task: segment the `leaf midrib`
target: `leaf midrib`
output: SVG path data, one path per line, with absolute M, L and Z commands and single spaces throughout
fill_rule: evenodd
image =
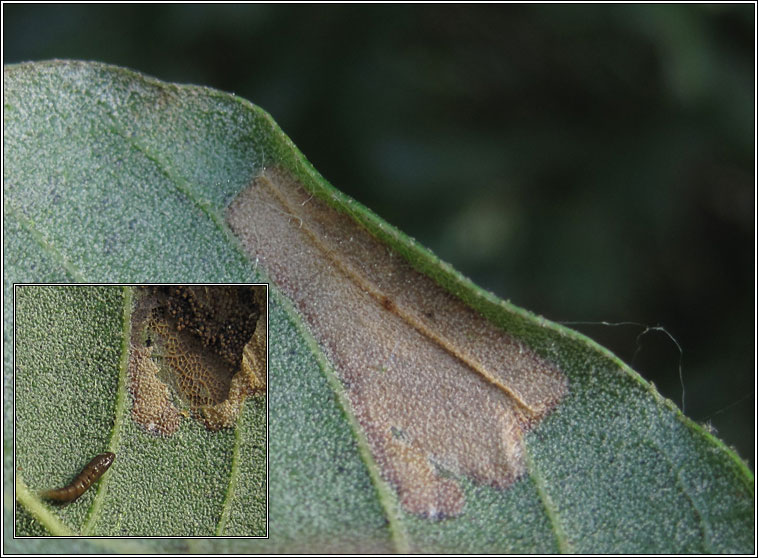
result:
M 336 374 L 327 363 L 322 363 L 321 370 L 328 380 L 333 390 L 340 394 L 338 398 L 343 411 L 349 422 L 350 428 L 358 443 L 362 460 L 377 488 L 379 502 L 390 527 L 391 538 L 397 552 L 407 552 L 410 548 L 406 533 L 397 515 L 392 510 L 396 508 L 387 496 L 387 488 L 381 479 L 366 442 L 360 432 L 357 423 L 344 396 L 340 391 Z M 250 260 L 220 215 L 212 205 L 199 199 L 190 186 L 190 182 L 176 173 L 156 154 L 151 154 L 150 150 L 133 136 L 125 133 L 123 129 L 114 122 L 111 115 L 107 113 L 111 120 L 110 131 L 132 146 L 160 171 L 179 194 L 196 206 L 207 216 L 243 260 Z M 63 268 L 74 278 L 80 282 L 86 282 L 85 276 L 65 259 L 59 251 L 54 248 L 53 244 L 44 240 L 42 233 L 29 219 L 21 218 L 18 212 L 6 201 L 21 225 L 26 227 L 44 252 L 60 263 Z M 228 491 L 216 531 L 223 529 L 224 517 L 228 517 L 228 508 L 231 504 L 231 493 Z M 96 510 L 90 510 L 84 530 L 96 523 L 100 507 Z M 307 336 L 311 341 L 311 349 L 322 359 L 323 355 L 319 346 L 308 332 Z M 294 309 L 286 305 L 291 318 L 302 328 L 302 322 Z M 239 438 L 235 436 L 234 455 L 239 452 Z M 109 446 L 115 450 L 114 440 L 118 440 L 117 435 L 113 435 Z M 239 475 L 239 466 L 235 469 L 233 464 L 231 476 Z M 234 478 L 230 478 L 230 491 L 236 483 Z M 123 391 L 119 387 L 119 394 L 123 393 L 125 402 L 125 379 Z M 102 105 L 102 101 L 96 100 L 97 103 Z M 257 271 L 265 276 L 265 272 Z
M 403 553 L 408 551 L 410 547 L 407 539 L 407 534 L 400 524 L 399 518 L 392 510 L 395 506 L 383 496 L 387 489 L 383 480 L 380 479 L 377 466 L 374 462 L 367 444 L 350 409 L 349 405 L 341 391 L 336 374 L 331 366 L 321 365 L 322 373 L 329 379 L 333 379 L 336 383 L 330 382 L 332 389 L 338 393 L 341 406 L 349 421 L 352 433 L 357 439 L 363 461 L 368 470 L 379 493 L 378 498 L 386 519 L 390 526 L 391 538 L 397 552 Z M 150 150 L 139 142 L 132 136 L 124 133 L 114 122 L 112 131 L 132 145 L 159 169 L 169 180 L 174 186 L 177 191 L 194 204 L 206 214 L 244 260 L 250 261 L 240 243 L 220 216 L 211 205 L 198 199 L 191 188 L 179 186 L 191 184 L 186 179 L 170 171 L 157 155 L 151 157 Z M 294 309 L 287 304 L 289 317 L 301 326 L 302 321 Z M 318 355 L 323 357 L 321 349 L 308 331 L 307 337 L 312 341 L 312 348 Z M 239 438 L 235 436 L 235 455 L 238 451 Z M 230 490 L 234 483 L 230 478 Z
M 119 377 L 114 414 L 114 424 L 107 448 L 118 455 L 121 433 L 127 404 L 126 381 L 128 366 L 132 302 L 131 287 L 125 285 L 124 289 L 122 347 L 119 365 Z M 72 265 L 53 244 L 45 239 L 42 232 L 7 199 L 4 204 L 7 210 L 37 243 L 42 252 L 54 259 L 77 283 L 87 283 L 86 279 L 82 272 Z M 230 234 L 225 225 L 219 224 L 218 214 L 213 211 L 211 207 L 198 201 L 189 188 L 181 188 L 175 182 L 178 177 L 165 169 L 157 158 L 150 157 L 146 150 L 135 144 L 138 150 L 175 184 L 175 189 L 209 216 L 219 230 L 226 235 Z M 216 530 L 217 535 L 221 535 L 232 504 L 233 490 L 240 472 L 239 459 L 239 446 L 241 442 L 238 433 L 240 427 L 236 425 L 232 465 L 228 490 Z M 81 536 L 89 536 L 97 524 L 107 489 L 107 476 L 98 483 L 98 489 L 80 530 Z M 56 526 L 56 519 L 49 513 L 41 513 L 39 518 L 50 532 L 71 535 L 71 531 L 66 531 Z M 22 498 L 31 507 L 38 498 L 27 489 L 28 494 Z M 113 130 L 124 140 L 128 137 Z M 21 488 L 26 486 L 21 480 Z
M 4 208 L 6 216 L 10 214 L 23 229 L 27 231 L 40 248 L 42 252 L 50 257 L 59 264 L 60 267 L 66 271 L 75 282 L 85 282 L 86 280 L 80 271 L 73 266 L 65 259 L 60 251 L 54 248 L 52 244 L 45 239 L 41 231 L 26 216 L 9 201 L 10 197 L 6 197 L 4 203 Z
M 261 176 L 258 183 L 265 184 L 269 191 L 286 210 L 291 215 L 296 217 L 300 222 L 300 228 L 307 236 L 310 241 L 320 252 L 322 257 L 330 261 L 337 270 L 364 292 L 369 294 L 377 303 L 402 320 L 410 328 L 416 331 L 431 343 L 449 354 L 486 381 L 500 390 L 515 403 L 519 409 L 529 417 L 534 417 L 538 414 L 538 410 L 533 409 L 507 385 L 500 381 L 487 371 L 486 367 L 453 343 L 438 334 L 419 320 L 409 311 L 399 306 L 396 302 L 392 301 L 389 309 L 384 303 L 386 298 L 374 284 L 346 262 L 336 256 L 298 214 L 297 209 L 283 196 L 267 177 Z
M 277 297 L 287 316 L 316 359 L 320 370 L 335 395 L 355 439 L 359 455 L 375 488 L 378 500 L 389 526 L 390 538 L 397 554 L 409 554 L 411 550 L 408 534 L 397 511 L 398 507 L 394 496 L 379 473 L 379 467 L 375 462 L 366 438 L 352 410 L 344 390 L 343 386 L 331 364 L 324 354 L 315 338 L 305 324 L 289 299 L 282 295 L 272 282 L 270 293 Z
M 127 391 L 126 387 L 131 333 L 132 293 L 132 288 L 125 285 L 122 289 L 123 296 L 122 319 L 122 343 L 118 369 L 119 375 L 114 414 L 114 424 L 111 431 L 108 449 L 117 455 L 120 446 L 121 434 L 127 410 Z M 97 493 L 88 512 L 81 530 L 83 536 L 89 535 L 99 519 L 103 501 L 107 492 L 110 476 L 105 476 L 99 484 Z

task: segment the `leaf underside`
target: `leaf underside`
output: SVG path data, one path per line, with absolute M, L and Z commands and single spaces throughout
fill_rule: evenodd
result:
M 184 422 L 180 436 L 150 437 L 129 418 L 131 402 L 120 383 L 128 354 L 125 290 L 113 287 L 89 288 L 70 301 L 61 289 L 50 297 L 26 297 L 26 305 L 60 308 L 48 322 L 22 321 L 17 304 L 17 343 L 36 341 L 40 360 L 16 361 L 15 420 L 6 412 L 5 493 L 12 489 L 13 425 L 15 432 L 16 505 L 5 499 L 5 522 L 21 535 L 116 532 L 140 536 L 149 532 L 236 536 L 261 519 L 251 502 L 265 490 L 265 477 L 242 456 L 265 456 L 265 441 L 250 434 L 269 408 L 268 539 L 186 539 L 4 540 L 6 550 L 88 552 L 543 552 L 628 553 L 753 552 L 753 478 L 744 463 L 718 440 L 688 419 L 618 359 L 588 339 L 485 294 L 417 244 L 326 183 L 264 111 L 239 98 L 205 88 L 165 84 L 124 69 L 93 63 L 55 61 L 5 67 L 5 328 L 13 332 L 13 282 L 90 282 L 271 283 L 269 307 L 269 398 L 248 398 L 235 426 L 212 435 L 198 422 Z M 68 481 L 109 440 L 118 458 L 93 493 L 64 508 L 53 508 L 33 496 L 45 478 Z M 14 403 L 13 365 L 6 335 L 5 409 Z M 292 235 L 290 244 L 277 244 L 277 235 Z

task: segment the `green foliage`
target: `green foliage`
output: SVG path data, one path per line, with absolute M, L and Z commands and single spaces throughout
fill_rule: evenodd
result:
M 267 165 L 283 165 L 311 190 L 352 215 L 391 247 L 525 344 L 556 363 L 569 378 L 569 396 L 527 438 L 528 474 L 507 490 L 497 490 L 463 479 L 468 505 L 463 516 L 437 521 L 408 516 L 383 495 L 393 493 L 377 476 L 330 365 L 289 302 L 273 287 L 270 309 L 269 540 L 101 541 L 109 551 L 215 552 L 349 550 L 496 552 L 753 552 L 753 477 L 743 462 L 722 443 L 687 418 L 619 360 L 584 337 L 500 301 L 476 288 L 425 250 L 328 186 L 262 110 L 232 96 L 206 89 L 165 84 L 119 68 L 90 63 L 50 62 L 5 68 L 5 247 L 6 331 L 11 329 L 10 283 L 24 281 L 212 282 L 265 280 L 264 272 L 245 255 L 223 221 L 224 207 Z M 93 289 L 81 302 L 49 300 L 44 304 L 71 312 L 88 307 L 82 319 L 63 314 L 61 338 L 81 352 L 78 358 L 46 346 L 38 364 L 19 362 L 29 382 L 15 387 L 22 417 L 16 428 L 25 484 L 36 489 L 49 469 L 62 478 L 71 471 L 73 456 L 82 464 L 100 450 L 124 448 L 109 474 L 97 522 L 140 528 L 138 508 L 153 491 L 172 486 L 166 525 L 178 525 L 178 513 L 201 526 L 211 525 L 206 490 L 222 490 L 238 436 L 247 431 L 245 419 L 235 431 L 210 439 L 190 428 L 184 437 L 168 441 L 141 437 L 118 402 L 117 372 L 123 375 L 124 303 L 119 290 Z M 47 405 L 60 403 L 56 393 L 34 383 L 40 371 L 68 370 L 63 395 L 83 408 L 57 425 Z M 6 541 L 6 551 L 74 550 L 79 542 Z M 55 512 L 75 532 L 94 516 L 73 508 Z M 28 517 L 34 506 L 19 499 L 17 527 L 36 535 L 41 529 Z M 197 465 L 201 454 L 214 456 L 205 474 L 188 477 L 182 459 Z M 42 443 L 22 439 L 39 427 L 53 468 L 33 456 Z M 83 400 L 81 392 L 102 369 L 103 380 Z M 76 450 L 53 456 L 68 440 L 76 440 Z M 24 331 L 33 339 L 45 330 L 26 323 Z M 6 361 L 5 386 L 11 386 L 12 368 Z M 14 506 L 3 503 L 7 526 Z M 10 462 L 5 463 L 6 490 L 10 488 Z M 252 403 L 245 412 L 260 413 L 263 407 Z M 74 367 L 83 362 L 86 372 L 77 377 Z M 6 456 L 13 440 L 5 439 Z
M 130 287 L 48 286 L 20 286 L 16 288 L 16 370 L 15 383 L 17 488 L 22 512 L 17 534 L 29 534 L 134 536 L 240 534 L 266 536 L 265 447 L 265 397 L 259 396 L 248 402 L 235 430 L 224 430 L 213 433 L 196 421 L 188 419 L 174 436 L 162 438 L 148 433 L 130 419 L 131 400 L 125 386 L 128 321 L 131 310 Z M 63 507 L 39 497 L 39 491 L 66 486 L 92 457 L 107 450 L 116 453 L 116 461 L 103 478 L 75 502 Z
M 484 289 L 555 320 L 629 321 L 664 325 L 682 345 L 687 415 L 710 425 L 750 463 L 755 452 L 754 331 L 754 8 L 749 4 L 452 4 L 338 5 L 110 4 L 16 4 L 5 5 L 4 54 L 6 63 L 63 58 L 100 61 L 132 68 L 171 82 L 205 84 L 250 99 L 267 110 L 330 182 L 430 249 Z M 680 354 L 665 335 L 646 335 L 636 349 L 637 328 L 598 326 L 575 325 L 631 365 L 668 397 L 681 405 L 682 387 L 675 367 Z

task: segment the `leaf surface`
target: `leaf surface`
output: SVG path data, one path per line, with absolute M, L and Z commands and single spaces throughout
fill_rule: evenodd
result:
M 154 436 L 131 418 L 132 401 L 126 386 L 130 315 L 132 307 L 131 288 L 114 286 L 20 286 L 16 287 L 16 380 L 15 384 L 16 484 L 21 535 L 49 532 L 57 535 L 160 536 L 182 534 L 186 536 L 233 535 L 266 536 L 265 396 L 259 395 L 248 401 L 234 428 L 210 432 L 198 421 L 187 419 L 173 436 Z M 92 457 L 107 450 L 117 454 L 113 465 L 105 475 L 76 501 L 65 506 L 52 503 L 39 495 L 44 490 L 66 486 Z
M 586 338 L 482 292 L 433 255 L 325 182 L 264 111 L 234 96 L 199 87 L 168 84 L 103 64 L 55 61 L 5 68 L 5 268 L 6 332 L 12 325 L 10 284 L 23 281 L 154 282 L 271 282 L 269 344 L 269 540 L 101 540 L 99 549 L 152 551 L 234 551 L 605 552 L 753 552 L 753 477 L 743 462 L 717 439 L 684 416 L 622 362 Z M 192 445 L 219 459 L 204 471 L 229 470 L 243 425 L 212 438 L 154 439 L 152 447 L 124 447 L 112 469 L 101 505 L 52 511 L 74 533 L 89 525 L 125 525 L 131 530 L 161 522 L 173 530 L 180 515 L 201 526 L 214 525 L 207 510 L 229 475 L 186 478 L 177 472 L 176 462 L 196 463 Z M 52 470 L 69 471 L 63 460 L 78 454 L 85 464 L 119 420 L 124 431 L 133 426 L 118 403 L 118 374 L 123 357 L 125 303 L 121 290 L 92 290 L 97 303 L 88 320 L 109 325 L 88 336 L 84 319 L 66 334 L 86 357 L 85 373 L 67 375 L 67 397 L 83 409 L 64 420 L 75 431 L 76 450 L 66 450 Z M 37 384 L 39 368 L 17 362 L 17 377 L 27 374 L 24 394 L 17 385 L 16 452 L 28 487 L 49 470 L 37 452 L 56 458 L 62 444 L 48 418 L 61 397 Z M 53 519 L 43 520 L 17 486 L 16 529 L 28 535 L 56 532 Z M 137 520 L 140 484 L 155 476 L 148 493 L 166 489 L 170 498 Z M 18 422 L 22 394 L 41 409 L 25 411 L 31 423 Z M 10 409 L 12 368 L 6 356 L 5 404 Z M 13 541 L 14 549 L 45 549 L 45 541 Z M 79 395 L 102 369 L 100 390 Z M 4 501 L 6 525 L 11 525 L 12 502 Z M 252 400 L 243 416 L 263 409 Z M 423 368 L 444 358 L 456 364 Z M 26 439 L 38 428 L 44 443 Z

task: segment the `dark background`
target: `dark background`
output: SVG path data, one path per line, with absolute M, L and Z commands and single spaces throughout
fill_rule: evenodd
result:
M 370 5 L 5 5 L 3 12 L 5 63 L 58 58 L 97 60 L 129 67 L 164 80 L 205 85 L 236 93 L 266 109 L 316 167 L 333 184 L 427 246 L 486 289 L 554 321 L 629 321 L 662 326 L 681 344 L 686 414 L 700 422 L 708 423 L 754 467 L 755 417 L 755 348 L 754 5 Z M 644 326 L 572 325 L 612 349 L 681 407 L 678 345 L 658 330 L 638 338 Z

